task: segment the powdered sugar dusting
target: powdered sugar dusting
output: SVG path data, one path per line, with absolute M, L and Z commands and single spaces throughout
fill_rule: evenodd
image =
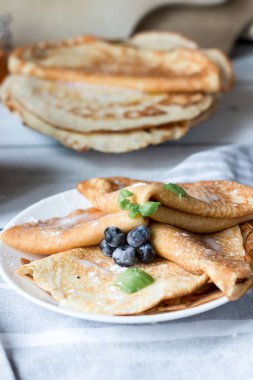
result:
M 220 199 L 220 197 L 216 194 L 212 193 L 206 189 L 203 189 L 202 187 L 201 191 L 197 191 L 197 189 L 194 189 L 193 193 L 191 194 L 190 195 L 197 199 L 201 200 L 207 203 L 210 203 L 221 200 Z
M 239 190 L 237 189 L 235 189 L 231 191 L 230 194 L 233 202 L 238 203 L 236 204 L 241 204 L 245 203 L 245 198 L 240 195 L 239 194 Z
M 218 252 L 221 252 L 221 248 L 219 244 L 216 240 L 212 238 L 202 237 L 201 239 L 206 246 L 211 249 Z
M 132 188 L 141 186 L 146 185 L 147 185 L 147 184 L 143 182 L 138 182 L 140 183 L 136 183 L 130 186 Z
M 81 222 L 87 222 L 92 219 L 91 215 L 87 213 L 82 213 L 74 216 L 62 218 L 58 221 L 60 227 L 64 227 L 68 228 L 73 226 Z
M 125 271 L 127 269 L 119 266 L 120 265 L 114 264 L 112 265 L 111 265 L 109 269 L 114 273 L 118 273 L 119 274 Z
M 78 260 L 79 264 L 80 264 L 86 267 L 91 268 L 95 268 L 99 270 L 105 274 L 107 275 L 109 273 L 108 270 L 105 269 L 98 265 L 93 262 L 86 260 Z

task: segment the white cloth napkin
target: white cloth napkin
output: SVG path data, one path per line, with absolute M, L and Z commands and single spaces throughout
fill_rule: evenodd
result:
M 62 380 L 97 379 L 109 380 L 136 379 L 155 380 L 176 379 L 210 379 L 249 380 L 253 378 L 253 291 L 251 290 L 241 299 L 197 316 L 165 323 L 145 325 L 113 325 L 86 321 L 60 315 L 37 306 L 18 295 L 5 282 L 0 282 L 0 336 L 2 347 L 0 347 L 0 380 L 26 379 L 49 380 L 57 378 Z M 218 179 L 236 180 L 253 186 L 253 153 L 250 145 L 220 148 L 191 156 L 160 179 L 173 182 Z

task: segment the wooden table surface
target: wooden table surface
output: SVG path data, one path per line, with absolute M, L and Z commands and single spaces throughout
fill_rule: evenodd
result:
M 97 153 L 92 151 L 87 153 L 78 153 L 65 148 L 54 141 L 22 126 L 19 120 L 8 112 L 4 107 L 0 105 L 0 229 L 4 226 L 12 217 L 28 206 L 37 201 L 53 194 L 73 188 L 79 180 L 90 177 L 118 175 L 146 179 L 158 179 L 162 173 L 180 162 L 190 154 L 209 149 L 216 146 L 253 141 L 253 44 L 241 43 L 234 50 L 233 61 L 237 79 L 234 89 L 229 93 L 224 94 L 214 116 L 206 122 L 195 128 L 185 137 L 179 141 L 165 144 L 136 152 L 118 155 Z

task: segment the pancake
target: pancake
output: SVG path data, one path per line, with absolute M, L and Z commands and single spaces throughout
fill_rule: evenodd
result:
M 52 126 L 65 130 L 84 133 L 110 131 L 108 132 L 140 130 L 162 126 L 177 122 L 193 120 L 212 107 L 215 103 L 214 96 L 199 93 L 193 94 L 148 94 L 138 90 L 122 88 L 108 87 L 83 83 L 71 83 L 50 81 L 19 75 L 10 75 L 1 87 L 1 100 L 8 105 L 9 99 L 15 100 L 20 106 Z
M 101 210 L 105 210 L 108 212 L 114 212 L 119 210 L 118 199 L 119 193 L 122 188 L 126 188 L 134 194 L 130 199 L 134 203 L 142 204 L 150 200 L 160 201 L 162 206 L 166 206 L 168 210 L 172 209 L 186 213 L 200 216 L 223 219 L 234 218 L 241 218 L 251 220 L 253 215 L 253 188 L 231 181 L 205 181 L 179 185 L 186 191 L 187 195 L 181 198 L 176 194 L 164 188 L 164 183 L 158 182 L 150 182 L 139 180 L 134 180 L 118 177 L 110 178 L 95 178 L 85 181 L 80 182 L 77 187 L 78 191 L 84 195 L 93 205 Z
M 166 51 L 171 50 L 177 48 L 186 48 L 194 50 L 200 49 L 197 43 L 189 38 L 184 36 L 179 33 L 163 31 L 143 31 L 135 34 L 128 40 L 128 42 L 138 47 L 143 49 L 154 50 Z
M 213 110 L 212 107 L 208 110 L 204 112 L 198 117 L 192 120 L 179 122 L 153 128 L 149 128 L 118 132 L 107 132 L 105 131 L 101 132 L 79 133 L 58 128 L 46 122 L 35 114 L 25 109 L 21 103 L 10 97 L 4 101 L 9 108 L 20 116 L 24 124 L 33 129 L 39 132 L 47 135 L 57 140 L 67 147 L 80 151 L 86 151 L 90 149 L 107 153 L 121 153 L 128 152 L 144 148 L 150 145 L 156 145 L 169 140 L 177 140 L 187 133 L 189 129 L 209 117 Z
M 89 36 L 82 36 L 56 43 L 42 43 L 28 47 L 17 48 L 11 53 L 8 64 L 10 73 L 20 73 L 47 79 L 93 83 L 101 85 L 131 88 L 136 88 L 143 91 L 156 93 L 161 92 L 189 92 L 197 92 L 218 93 L 222 88 L 220 70 L 207 56 L 200 51 L 181 47 L 166 51 L 147 50 L 121 42 L 110 42 Z
M 135 293 L 129 294 L 124 293 L 115 286 L 115 281 L 119 274 L 126 270 L 114 264 L 111 258 L 103 256 L 98 247 L 87 247 L 89 248 L 78 249 L 56 254 L 43 259 L 34 261 L 29 264 L 24 265 L 17 269 L 17 273 L 30 279 L 33 279 L 36 285 L 52 295 L 59 303 L 62 306 L 88 313 L 119 315 L 130 315 L 143 312 L 159 304 L 162 300 L 175 298 L 190 294 L 205 284 L 207 280 L 206 274 L 199 275 L 191 274 L 176 264 L 161 258 L 157 258 L 152 264 L 146 265 L 136 265 L 136 267 L 141 268 L 155 279 L 154 283 Z
M 115 224 L 125 232 L 127 232 L 140 225 L 148 223 L 141 217 L 132 219 L 128 217 L 128 213 L 124 211 L 120 211 L 112 214 L 108 214 L 93 208 L 83 210 L 77 210 L 65 217 L 61 218 L 55 218 L 18 225 L 16 225 L 2 232 L 1 236 L 1 240 L 8 245 L 18 250 L 38 254 L 51 254 L 70 249 L 99 244 L 103 238 L 105 228 Z
M 239 297 L 253 285 L 253 272 L 246 259 L 246 255 L 243 245 L 243 241 L 239 226 L 237 226 L 215 234 L 203 235 L 195 235 L 185 231 L 169 225 L 158 223 L 154 223 L 150 225 L 151 233 L 151 240 L 158 255 L 176 263 L 189 272 L 196 274 L 201 274 L 205 273 L 222 292 L 230 299 L 235 299 Z
M 193 41 L 180 34 L 176 33 L 168 32 L 151 31 L 149 32 L 141 32 L 134 35 L 129 41 L 129 42 L 138 47 L 143 49 L 163 51 L 169 51 L 179 47 L 184 48 L 195 50 L 200 47 Z M 229 90 L 232 86 L 234 82 L 234 74 L 232 65 L 230 61 L 225 54 L 221 51 L 217 49 L 206 49 L 201 51 L 208 56 L 209 59 L 219 68 L 221 76 L 222 88 L 225 90 Z

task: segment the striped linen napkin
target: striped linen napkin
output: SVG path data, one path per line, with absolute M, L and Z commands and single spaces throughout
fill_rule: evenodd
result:
M 31 303 L 17 294 L 6 284 L 2 281 L 0 285 L 0 380 L 22 379 L 49 380 L 57 378 L 62 380 L 97 379 L 113 380 L 132 379 L 193 379 L 253 379 L 253 291 L 251 290 L 241 299 L 205 313 L 189 318 L 164 323 L 145 325 L 116 325 L 80 320 L 54 313 Z M 253 152 L 250 145 L 224 147 L 192 155 L 178 166 L 164 175 L 162 179 L 176 182 L 215 179 L 237 180 L 246 184 L 253 185 Z

